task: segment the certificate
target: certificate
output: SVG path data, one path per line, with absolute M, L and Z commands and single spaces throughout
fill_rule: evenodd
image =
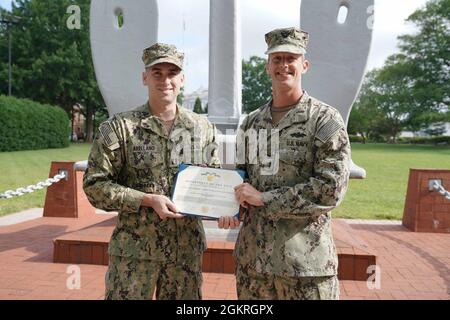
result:
M 239 204 L 235 197 L 234 187 L 243 183 L 245 172 L 238 170 L 233 170 L 209 168 L 205 167 L 182 165 L 176 177 L 176 181 L 172 197 L 173 202 L 182 214 L 197 216 L 212 219 L 217 219 L 222 216 L 237 216 L 239 213 Z

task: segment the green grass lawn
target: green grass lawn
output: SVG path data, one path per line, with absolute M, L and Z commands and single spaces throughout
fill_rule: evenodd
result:
M 352 147 L 353 159 L 356 164 L 366 169 L 368 178 L 364 180 L 351 180 L 348 192 L 341 206 L 333 212 L 334 217 L 347 218 L 374 219 L 401 219 L 403 210 L 409 172 L 409 168 L 431 168 L 450 169 L 450 147 L 371 144 L 364 145 L 354 143 Z M 72 144 L 69 148 L 31 151 L 0 153 L 0 192 L 25 186 L 44 180 L 48 177 L 51 161 L 73 161 L 86 160 L 90 149 L 90 144 Z M 43 207 L 45 198 L 45 189 L 18 198 L 10 199 L 0 199 L 0 216 L 34 207 Z
M 352 154 L 353 162 L 367 170 L 367 178 L 363 180 L 351 180 L 347 194 L 340 207 L 333 211 L 333 216 L 341 218 L 374 219 L 392 219 L 401 220 L 403 211 L 410 168 L 423 168 L 450 169 L 450 147 L 371 144 L 362 145 L 354 143 L 352 147 Z

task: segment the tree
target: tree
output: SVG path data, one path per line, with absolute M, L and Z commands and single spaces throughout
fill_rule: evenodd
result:
M 428 106 L 434 112 L 447 111 L 450 100 L 450 53 L 449 49 L 450 45 L 450 0 L 431 0 L 426 3 L 425 7 L 414 12 L 407 20 L 407 21 L 415 24 L 419 29 L 418 33 L 411 35 L 404 35 L 399 37 L 399 46 L 402 52 L 407 56 L 413 77 L 412 89 L 414 93 L 413 97 L 416 103 Z
M 450 36 L 450 0 L 431 0 L 422 8 L 413 13 L 407 20 L 416 24 L 419 30 L 417 34 L 400 36 L 399 41 L 400 53 L 389 56 L 383 67 L 368 74 L 351 115 L 350 115 L 352 131 L 364 131 L 374 136 L 383 136 L 394 143 L 399 133 L 404 130 L 409 130 L 414 132 L 430 128 L 429 133 L 436 134 L 440 133 L 439 125 L 450 118 L 449 105 L 450 80 L 449 69 L 450 54 L 448 49 Z M 364 121 L 364 117 L 370 117 L 373 121 Z M 377 111 L 371 114 L 370 110 Z
M 382 116 L 381 112 L 377 108 L 374 97 L 373 86 L 377 74 L 377 70 L 373 70 L 366 75 L 358 97 L 354 104 L 350 115 L 347 129 L 350 134 L 361 135 L 364 144 L 373 131 L 375 124 Z
M 20 23 L 12 29 L 13 43 L 13 94 L 18 97 L 31 99 L 36 101 L 61 106 L 69 115 L 73 106 L 78 103 L 84 107 L 82 110 L 87 120 L 87 136 L 89 141 L 92 137 L 93 116 L 98 110 L 106 108 L 98 88 L 95 76 L 90 47 L 89 32 L 89 16 L 90 0 L 79 0 L 75 2 L 70 0 L 18 0 L 12 3 L 12 14 L 21 17 Z M 79 5 L 81 12 L 81 28 L 72 30 L 67 27 L 67 21 L 70 16 L 67 12 L 67 8 L 73 4 Z M 5 72 L 0 72 L 0 92 L 7 92 L 7 76 Z M 7 70 L 7 61 L 0 61 L 0 70 Z M 0 56 L 6 57 L 5 46 L 0 45 Z M 5 33 L 0 33 L 0 43 L 5 43 Z
M 203 112 L 202 104 L 200 99 L 198 96 L 195 101 L 194 108 L 193 107 L 193 112 L 197 113 L 198 114 L 202 114 Z
M 391 141 L 395 143 L 397 136 L 407 127 L 409 119 L 416 109 L 410 95 L 410 89 L 411 79 L 409 74 L 410 70 L 404 55 L 399 54 L 389 57 L 384 67 L 380 69 L 373 70 L 367 74 L 358 98 L 354 106 L 350 116 L 349 127 L 349 131 L 355 131 L 364 137 L 364 139 L 370 136 L 375 137 L 384 137 L 383 140 Z
M 177 102 L 179 105 L 183 105 L 184 99 L 184 88 L 183 86 L 180 90 L 180 92 L 178 96 L 177 97 Z
M 266 60 L 260 57 L 253 56 L 247 61 L 243 60 L 242 67 L 242 96 L 243 112 L 249 113 L 258 108 L 270 100 L 272 92 L 271 85 L 271 81 L 265 69 L 266 64 Z
M 380 120 L 377 126 L 382 132 L 387 134 L 387 138 L 395 143 L 398 135 L 406 128 L 407 128 L 411 118 L 419 112 L 423 112 L 425 108 L 418 108 L 411 94 L 412 81 L 410 64 L 406 56 L 400 54 L 389 57 L 386 64 L 376 75 L 374 79 L 373 88 L 375 101 L 377 108 L 383 115 Z

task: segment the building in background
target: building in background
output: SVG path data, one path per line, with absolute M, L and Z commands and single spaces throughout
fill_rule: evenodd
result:
M 415 132 L 405 131 L 400 134 L 400 137 L 410 138 L 413 137 L 429 137 L 431 136 L 430 132 L 436 130 L 443 133 L 438 135 L 446 136 L 450 136 L 450 123 L 446 122 L 448 123 L 443 123 L 439 125 L 433 125 L 428 128 L 428 129 Z
M 79 104 L 77 104 L 73 106 L 72 111 L 72 117 L 71 121 L 72 133 L 71 137 L 72 141 L 84 141 L 85 139 L 85 125 L 86 119 L 82 112 L 81 107 Z
M 185 95 L 183 101 L 183 107 L 184 107 L 192 111 L 193 111 L 196 99 L 200 98 L 202 105 L 204 111 L 208 102 L 208 89 L 202 88 L 202 87 L 191 93 Z

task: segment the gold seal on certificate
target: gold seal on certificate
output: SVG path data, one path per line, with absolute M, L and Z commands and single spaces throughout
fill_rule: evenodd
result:
M 243 171 L 210 168 L 204 167 L 181 165 L 177 175 L 176 182 L 173 193 L 172 200 L 180 212 L 184 214 L 216 219 L 222 216 L 236 216 L 239 212 L 239 204 L 235 197 L 234 187 L 243 183 L 243 179 L 244 175 Z

